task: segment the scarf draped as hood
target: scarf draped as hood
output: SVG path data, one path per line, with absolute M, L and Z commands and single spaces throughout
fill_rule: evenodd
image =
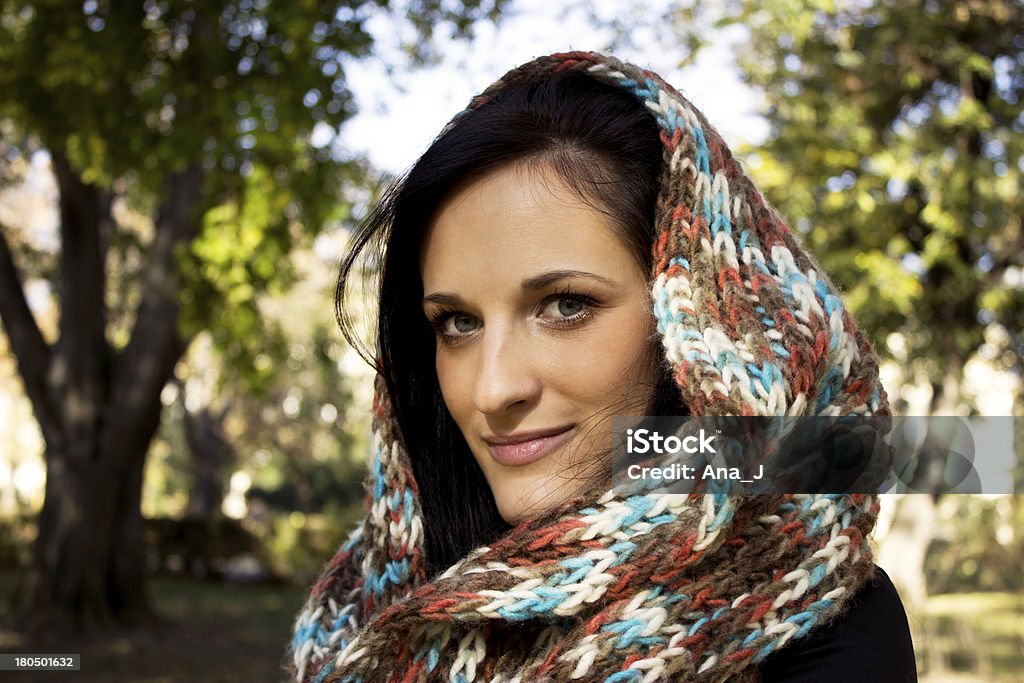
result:
M 325 683 L 333 681 L 602 681 L 757 680 L 757 664 L 779 648 L 797 646 L 812 630 L 839 614 L 874 570 L 867 538 L 876 521 L 879 500 L 873 495 L 636 494 L 596 491 L 541 517 L 525 521 L 488 546 L 477 548 L 438 577 L 427 577 L 420 493 L 382 382 L 377 379 L 365 518 L 325 567 L 295 623 L 290 653 L 293 681 Z M 889 415 L 874 350 L 844 306 L 835 287 L 756 188 L 702 114 L 656 74 L 596 52 L 568 52 L 542 57 L 512 70 L 477 97 L 447 125 L 446 132 L 501 90 L 571 69 L 628 91 L 660 124 L 665 166 L 657 205 L 651 306 L 678 389 L 693 416 L 790 416 Z

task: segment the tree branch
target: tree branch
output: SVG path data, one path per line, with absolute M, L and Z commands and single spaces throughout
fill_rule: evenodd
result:
M 95 186 L 85 183 L 60 151 L 51 151 L 52 166 L 59 190 L 60 229 L 62 245 L 60 263 L 60 333 L 50 370 L 49 381 L 52 391 L 61 398 L 62 424 L 68 444 L 76 459 L 93 458 L 96 445 L 96 420 L 102 408 L 109 352 L 106 336 L 106 310 L 104 299 L 106 286 L 104 233 L 110 230 L 111 195 Z
M 53 170 L 58 184 L 62 247 L 60 271 L 61 275 L 61 300 L 60 347 L 70 363 L 82 370 L 90 368 L 100 360 L 105 342 L 106 309 L 104 300 L 105 286 L 105 251 L 110 224 L 111 194 L 83 182 L 61 153 L 54 151 L 51 155 Z
M 17 361 L 18 368 L 27 394 L 48 446 L 58 439 L 60 434 L 59 422 L 56 417 L 47 388 L 47 376 L 50 365 L 50 350 L 27 303 L 21 278 L 4 234 L 8 229 L 0 225 L 0 319 L 7 334 L 12 352 Z
M 189 242 L 196 235 L 203 173 L 198 164 L 192 164 L 184 170 L 170 173 L 165 182 L 164 200 L 157 212 L 155 237 L 149 251 L 149 262 L 142 279 L 142 295 L 130 339 L 113 368 L 112 389 L 108 409 L 110 416 L 121 428 L 107 431 L 107 438 L 114 441 L 103 451 L 113 453 L 134 449 L 147 442 L 151 434 L 144 434 L 142 417 L 150 410 L 153 397 L 158 396 L 171 375 L 174 366 L 187 347 L 187 341 L 178 333 L 179 299 L 181 284 L 176 262 L 176 247 Z

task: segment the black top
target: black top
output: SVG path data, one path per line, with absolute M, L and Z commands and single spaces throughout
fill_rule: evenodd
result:
M 809 632 L 806 637 L 791 642 L 765 659 L 759 668 L 763 683 L 817 683 L 821 681 L 832 683 L 899 683 L 917 681 L 915 658 L 907 617 L 899 596 L 890 578 L 881 568 L 876 566 L 873 577 L 851 598 L 849 607 L 831 622 Z

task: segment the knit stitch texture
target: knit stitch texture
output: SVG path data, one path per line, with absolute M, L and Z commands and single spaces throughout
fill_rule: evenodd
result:
M 420 494 L 381 380 L 377 381 L 365 519 L 325 567 L 295 623 L 290 653 L 292 680 L 302 682 L 441 681 L 502 683 L 569 680 L 622 682 L 757 680 L 757 664 L 777 649 L 794 646 L 816 628 L 838 615 L 874 570 L 867 538 L 877 520 L 878 498 L 872 495 L 743 495 L 701 492 L 684 495 L 623 494 L 599 490 L 517 527 L 430 580 L 426 574 Z M 477 97 L 447 125 L 446 132 L 504 88 L 573 69 L 631 92 L 660 124 L 665 163 L 656 211 L 657 233 L 651 277 L 652 308 L 679 391 L 694 416 L 789 416 L 890 415 L 874 350 L 844 306 L 839 293 L 777 212 L 767 203 L 702 114 L 657 74 L 595 52 L 569 52 L 544 56 L 511 71 Z

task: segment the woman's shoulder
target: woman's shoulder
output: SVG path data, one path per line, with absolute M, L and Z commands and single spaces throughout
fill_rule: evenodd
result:
M 796 683 L 827 680 L 831 682 L 875 680 L 880 682 L 917 681 L 916 664 L 907 616 L 897 590 L 884 570 L 876 565 L 873 575 L 851 599 L 848 608 L 832 621 L 766 658 L 759 667 L 763 683 Z

